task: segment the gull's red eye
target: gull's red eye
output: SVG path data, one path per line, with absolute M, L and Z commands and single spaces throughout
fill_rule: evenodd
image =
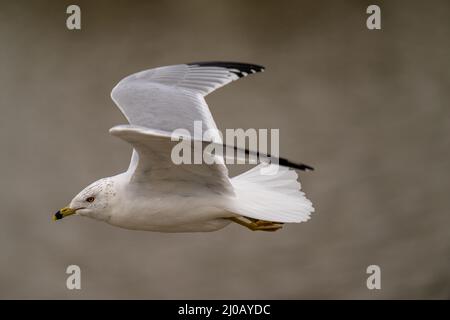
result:
M 93 197 L 88 197 L 86 200 L 87 202 L 91 203 L 96 199 Z

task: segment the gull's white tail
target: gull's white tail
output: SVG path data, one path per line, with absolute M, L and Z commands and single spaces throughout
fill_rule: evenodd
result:
M 303 192 L 300 191 L 301 186 L 297 179 L 298 177 L 296 172 L 286 167 L 273 165 L 262 164 L 242 174 L 231 179 L 236 195 L 235 201 L 230 204 L 229 210 L 234 213 L 244 216 L 257 219 L 275 222 L 296 223 L 307 221 L 314 210 L 311 201 L 306 198 Z

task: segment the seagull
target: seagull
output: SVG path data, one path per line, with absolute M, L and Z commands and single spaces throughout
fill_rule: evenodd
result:
M 297 223 L 307 221 L 314 210 L 311 201 L 307 199 L 301 189 L 296 170 L 313 170 L 307 165 L 294 163 L 282 158 L 277 158 L 277 163 L 262 161 L 252 169 L 231 179 L 222 155 L 211 154 L 212 162 L 197 164 L 175 164 L 171 157 L 171 151 L 178 142 L 173 139 L 172 132 L 182 127 L 192 135 L 189 139 L 203 141 L 203 136 L 194 136 L 194 121 L 201 121 L 206 129 L 218 129 L 204 97 L 222 86 L 251 74 L 264 71 L 264 67 L 254 64 L 231 62 L 197 62 L 155 68 L 135 73 L 122 79 L 112 90 L 111 97 L 130 124 L 114 126 L 109 130 L 110 134 L 119 138 L 130 144 L 133 148 L 130 165 L 125 172 L 93 182 L 72 199 L 69 205 L 56 212 L 53 216 L 54 221 L 73 215 L 87 217 L 126 229 L 162 232 L 207 232 L 219 230 L 234 222 L 253 231 L 275 231 L 280 229 L 284 223 Z M 272 174 L 263 174 L 261 168 L 269 169 L 275 166 L 277 170 Z M 254 151 L 245 150 L 246 155 Z

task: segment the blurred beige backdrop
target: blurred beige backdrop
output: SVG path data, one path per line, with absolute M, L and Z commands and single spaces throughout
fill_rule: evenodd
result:
M 0 12 L 0 169 L 0 298 L 240 298 L 375 298 L 450 298 L 450 173 L 450 42 L 450 4 L 446 1 L 376 1 L 382 8 L 382 31 L 370 31 L 365 28 L 367 1 L 36 1 L 1 1 Z M 288 226 L 276 233 L 254 233 L 236 225 L 215 233 L 197 234 L 164 234 L 127 231 L 87 219 L 75 218 L 53 223 L 50 216 L 90 182 L 126 169 L 131 151 L 128 145 L 108 134 L 109 127 L 126 122 L 109 97 L 110 89 L 123 77 L 134 72 L 158 66 L 201 60 L 231 60 L 265 64 L 266 72 L 236 82 L 212 94 L 207 100 L 220 128 L 280 128 L 282 156 L 316 166 L 313 173 L 299 173 L 304 189 L 317 209 L 309 223 Z M 65 8 L 74 2 L 82 8 L 82 31 L 67 31 Z M 82 268 L 82 291 L 67 291 L 65 268 L 72 263 Z M 382 290 L 369 291 L 366 287 L 366 267 L 374 263 L 382 267 Z M 233 175 L 243 168 L 231 168 Z

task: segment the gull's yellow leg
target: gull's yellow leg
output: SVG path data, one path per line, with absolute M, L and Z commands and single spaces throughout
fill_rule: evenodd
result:
M 276 224 L 277 225 L 282 225 L 285 223 L 279 222 L 275 222 L 263 220 L 255 219 L 256 218 L 244 217 L 247 219 L 255 223 L 259 226 L 270 225 Z
M 276 231 L 282 228 L 282 223 L 276 223 L 268 221 L 266 221 L 260 220 L 244 217 L 250 221 L 246 221 L 237 217 L 230 217 L 232 218 L 228 218 L 228 219 L 249 229 L 253 231 Z

